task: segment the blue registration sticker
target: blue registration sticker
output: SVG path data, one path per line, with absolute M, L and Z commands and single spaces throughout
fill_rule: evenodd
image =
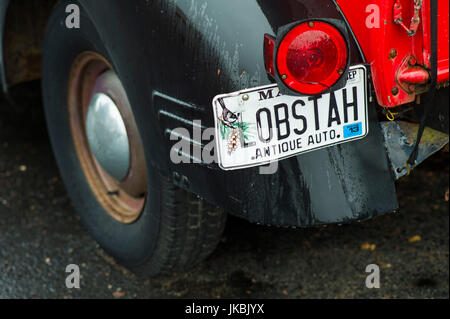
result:
M 362 135 L 362 124 L 361 122 L 353 124 L 344 126 L 344 139 Z

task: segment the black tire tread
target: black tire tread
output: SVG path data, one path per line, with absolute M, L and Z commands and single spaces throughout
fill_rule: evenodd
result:
M 151 263 L 146 263 L 138 267 L 137 272 L 148 275 L 159 274 L 165 274 L 191 267 L 206 259 L 214 250 L 219 242 L 225 226 L 227 214 L 222 210 L 212 205 L 192 194 L 176 186 L 168 179 L 161 177 L 161 211 L 160 232 L 158 239 L 157 246 L 152 257 Z

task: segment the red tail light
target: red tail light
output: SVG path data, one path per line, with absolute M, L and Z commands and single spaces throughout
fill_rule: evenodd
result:
M 273 56 L 275 45 L 275 38 L 269 34 L 265 34 L 264 39 L 264 52 L 265 64 L 265 68 L 268 74 L 274 75 L 275 74 L 273 62 Z
M 277 74 L 280 79 L 291 89 L 299 93 L 308 95 L 319 94 L 325 91 L 335 84 L 345 72 L 348 62 L 348 48 L 346 40 L 339 30 L 330 24 L 322 21 L 309 21 L 296 26 L 286 33 L 279 43 L 275 59 Z

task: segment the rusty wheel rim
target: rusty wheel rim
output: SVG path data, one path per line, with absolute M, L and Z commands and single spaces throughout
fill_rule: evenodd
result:
M 88 51 L 79 55 L 72 64 L 68 86 L 68 103 L 71 131 L 77 155 L 82 169 L 90 187 L 97 200 L 108 214 L 117 221 L 126 224 L 131 224 L 139 218 L 145 205 L 147 188 L 147 174 L 145 156 L 142 141 L 125 91 L 118 77 L 109 62 L 103 57 L 97 53 Z M 97 94 L 104 94 L 112 100 L 120 113 L 122 120 L 125 125 L 129 148 L 129 165 L 125 177 L 119 180 L 111 175 L 99 162 L 91 149 L 89 142 L 86 125 L 87 118 L 92 99 Z

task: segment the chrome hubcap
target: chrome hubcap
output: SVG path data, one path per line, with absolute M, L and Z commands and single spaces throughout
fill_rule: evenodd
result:
M 127 176 L 130 166 L 130 148 L 128 135 L 124 121 L 115 102 L 107 95 L 103 93 L 98 93 L 93 96 L 89 105 L 86 121 L 86 130 L 89 146 L 96 159 L 106 172 L 119 181 L 123 180 Z

